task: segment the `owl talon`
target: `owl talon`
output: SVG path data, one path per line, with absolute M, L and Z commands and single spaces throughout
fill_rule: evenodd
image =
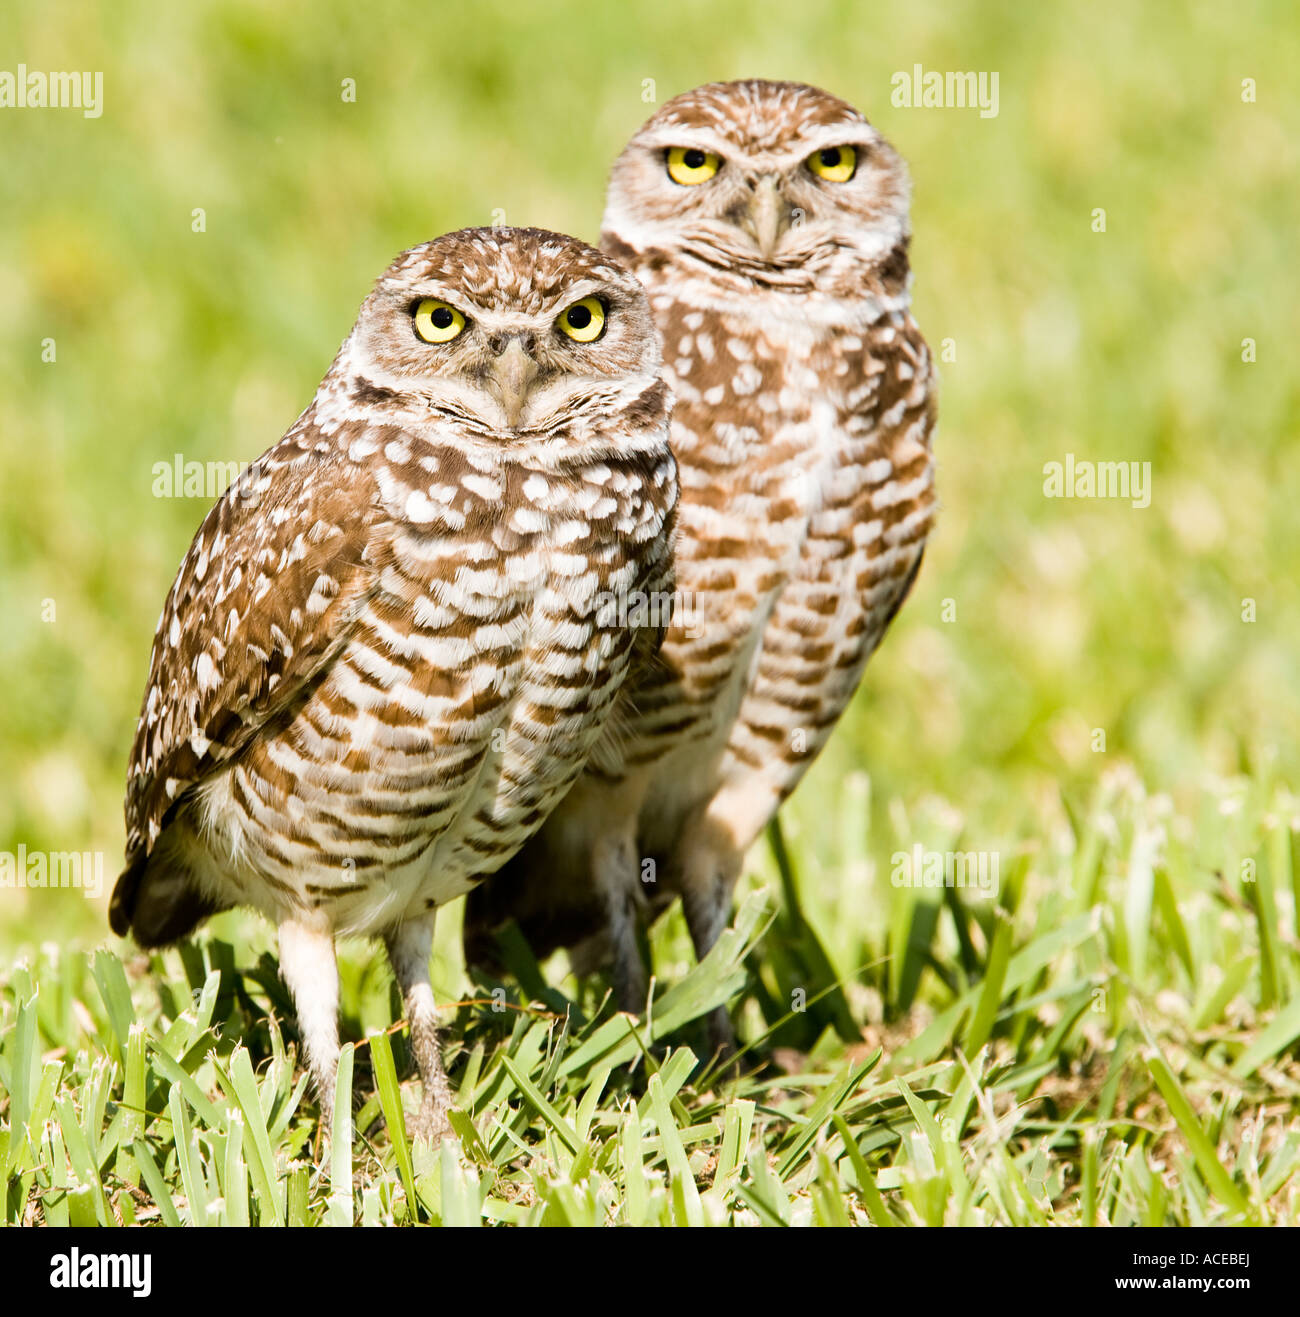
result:
M 409 1131 L 413 1140 L 419 1140 L 436 1149 L 445 1138 L 454 1137 L 446 1108 L 438 1104 L 425 1101 L 417 1114 L 410 1123 Z

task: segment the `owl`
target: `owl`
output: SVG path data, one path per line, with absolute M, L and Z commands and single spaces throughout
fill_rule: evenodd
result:
M 658 662 L 637 680 L 617 766 L 586 773 L 537 837 L 470 898 L 465 937 L 469 959 L 491 965 L 494 928 L 512 915 L 541 954 L 569 946 L 579 972 L 610 959 L 616 998 L 625 1011 L 644 1008 L 647 982 L 636 938 L 637 922 L 679 895 L 697 955 L 705 955 L 725 927 L 744 855 L 822 749 L 917 574 L 935 511 L 931 438 L 937 411 L 932 357 L 910 313 L 909 184 L 903 160 L 856 109 L 821 90 L 791 83 L 744 81 L 706 85 L 666 103 L 635 135 L 612 169 L 601 246 L 641 277 L 664 339 L 665 373 L 676 397 L 671 436 L 681 478 L 676 611 Z M 713 1047 L 726 1052 L 734 1039 L 725 1007 L 708 1021 Z
M 436 911 L 512 856 L 575 782 L 614 714 L 624 680 L 663 634 L 624 625 L 610 601 L 627 590 L 670 591 L 677 484 L 659 342 L 643 287 L 612 258 L 569 237 L 530 229 L 458 231 L 405 252 L 380 277 L 311 403 L 281 440 L 255 461 L 205 517 L 161 612 L 127 780 L 127 863 L 111 897 L 111 927 L 148 948 L 180 939 L 211 913 L 250 905 L 276 923 L 281 971 L 292 993 L 327 1127 L 338 1055 L 336 934 L 382 937 L 403 996 L 424 1096 L 415 1130 L 433 1138 L 443 1131 L 449 1098 L 428 971 Z

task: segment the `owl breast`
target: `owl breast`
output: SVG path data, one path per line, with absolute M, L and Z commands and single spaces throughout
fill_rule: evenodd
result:
M 228 874 L 224 898 L 259 905 L 272 915 L 292 903 L 314 905 L 335 929 L 364 934 L 453 899 L 500 865 L 545 819 L 586 762 L 626 674 L 635 637 L 599 607 L 612 590 L 634 586 L 661 548 L 662 495 L 670 483 L 671 459 L 661 453 L 659 462 L 598 463 L 565 472 L 524 468 L 454 473 L 460 454 L 442 456 L 443 474 L 456 482 L 439 489 L 423 477 L 389 469 L 380 484 L 393 521 L 377 589 L 363 602 L 348 645 L 287 726 L 262 739 L 204 790 L 201 827 L 240 860 Z
M 648 847 L 668 842 L 693 802 L 711 795 L 733 767 L 766 780 L 775 800 L 788 795 L 850 699 L 867 659 L 910 583 L 934 511 L 928 431 L 933 421 L 930 354 L 906 311 L 868 317 L 868 309 L 846 303 L 837 325 L 789 314 L 759 299 L 733 311 L 660 293 L 651 299 L 665 336 L 665 359 L 677 400 L 672 439 L 680 462 L 682 502 L 678 560 L 679 614 L 665 641 L 661 671 L 638 691 L 638 720 L 628 762 L 656 765 L 646 810 Z

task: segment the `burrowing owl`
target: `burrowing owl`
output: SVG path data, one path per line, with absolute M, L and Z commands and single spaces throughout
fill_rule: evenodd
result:
M 471 958 L 487 959 L 490 929 L 507 915 L 516 915 L 540 952 L 578 943 L 577 961 L 612 953 L 617 996 L 624 1010 L 643 1007 L 647 982 L 634 937 L 636 912 L 680 892 L 697 955 L 707 952 L 724 926 L 743 855 L 821 750 L 917 573 L 935 509 L 930 441 L 935 419 L 935 378 L 929 351 L 909 312 L 909 184 L 902 159 L 856 109 L 821 90 L 784 82 L 710 84 L 668 102 L 636 135 L 612 168 L 602 246 L 635 271 L 647 287 L 664 343 L 666 373 L 677 397 L 671 436 L 681 471 L 677 612 L 657 668 L 628 695 L 636 710 L 618 773 L 586 775 L 536 839 L 471 898 L 466 943 Z M 722 1009 L 709 1021 L 716 1046 L 730 1046 L 730 1022 Z
M 208 513 L 161 612 L 125 796 L 128 862 L 112 896 L 111 926 L 149 948 L 182 937 L 213 911 L 252 905 L 277 923 L 280 954 L 325 1114 L 329 1115 L 338 1047 L 335 934 L 382 935 L 403 994 L 425 1095 L 417 1129 L 440 1132 L 448 1100 L 428 971 L 435 911 L 505 861 L 539 825 L 577 776 L 606 722 L 629 667 L 655 639 L 650 629 L 628 631 L 601 598 L 669 583 L 677 487 L 657 336 L 642 286 L 611 258 L 568 237 L 523 228 L 455 232 L 402 254 L 378 281 L 308 409 Z

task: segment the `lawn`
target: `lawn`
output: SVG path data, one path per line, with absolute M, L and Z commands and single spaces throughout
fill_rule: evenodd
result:
M 1300 462 L 1293 235 L 1300 206 L 1300 14 L 1286 4 L 1097 5 L 773 3 L 344 4 L 15 2 L 0 14 L 0 68 L 103 70 L 103 113 L 0 108 L 0 672 L 0 1162 L 4 1222 L 1103 1224 L 1300 1223 Z M 732 930 L 698 968 L 677 910 L 652 929 L 658 996 L 647 1020 L 614 1015 L 605 988 L 508 942 L 506 982 L 470 980 L 459 953 L 459 909 L 443 917 L 435 951 L 458 1138 L 433 1151 L 405 1137 L 419 1092 L 383 954 L 361 942 L 344 946 L 341 1125 L 322 1139 L 268 925 L 242 913 L 221 916 L 194 943 L 150 957 L 108 935 L 105 902 L 123 852 L 121 793 L 153 628 L 177 564 L 215 493 L 157 497 L 160 465 L 248 462 L 278 437 L 310 397 L 374 277 L 399 249 L 454 227 L 508 221 L 596 236 L 608 163 L 657 102 L 702 81 L 758 74 L 818 83 L 861 106 L 912 167 L 916 315 L 940 361 L 939 522 L 917 585 L 826 752 L 747 866 Z M 998 73 L 999 112 L 893 105 L 892 76 L 916 67 Z M 1124 462 L 1149 473 L 1148 498 L 1052 498 L 1049 463 Z M 84 853 L 86 890 L 8 886 L 6 856 Z M 955 853 L 986 861 L 987 888 L 900 886 L 905 859 Z M 729 1000 L 746 1048 L 738 1080 L 701 1063 L 702 1015 Z

